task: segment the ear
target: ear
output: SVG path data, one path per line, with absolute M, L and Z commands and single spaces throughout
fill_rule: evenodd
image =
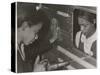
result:
M 28 27 L 28 22 L 24 21 L 22 24 L 21 29 L 24 30 Z

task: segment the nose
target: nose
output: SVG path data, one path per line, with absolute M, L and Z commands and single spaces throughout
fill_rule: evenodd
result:
M 84 26 L 81 26 L 81 31 L 83 31 L 84 30 Z

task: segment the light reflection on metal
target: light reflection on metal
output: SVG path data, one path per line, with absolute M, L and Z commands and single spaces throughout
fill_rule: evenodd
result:
M 40 3 L 37 7 L 36 5 L 36 9 L 37 11 L 42 8 L 42 4 Z
M 62 16 L 65 17 L 71 17 L 69 14 L 61 11 L 57 11 L 57 14 Z

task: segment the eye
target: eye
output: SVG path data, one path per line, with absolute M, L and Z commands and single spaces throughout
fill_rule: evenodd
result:
M 35 31 L 33 32 L 35 36 L 38 36 L 38 31 Z
M 86 24 L 85 25 L 84 27 L 88 27 L 90 25 Z
M 79 24 L 80 26 L 84 26 L 84 24 Z
M 88 26 L 84 25 L 85 28 Z
M 38 31 L 33 31 L 33 32 L 35 35 L 38 34 Z

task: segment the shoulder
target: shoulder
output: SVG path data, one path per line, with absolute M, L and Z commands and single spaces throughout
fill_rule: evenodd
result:
M 81 31 L 78 31 L 76 34 L 76 39 L 79 39 L 81 34 Z
M 93 57 L 97 58 L 96 57 L 97 51 L 97 41 L 94 41 L 91 48 L 91 51 L 93 51 Z
M 81 31 L 79 31 L 75 34 L 78 35 L 82 34 L 81 33 Z
M 96 47 L 97 41 L 95 40 L 92 45 L 91 49 L 94 50 L 96 50 Z

